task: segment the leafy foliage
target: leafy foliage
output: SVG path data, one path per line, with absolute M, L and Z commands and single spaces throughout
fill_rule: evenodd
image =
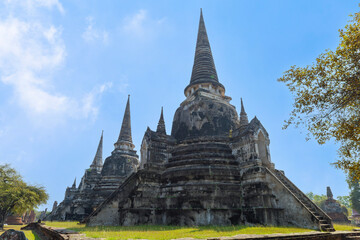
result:
M 341 204 L 341 209 L 344 214 L 348 217 L 350 212 L 349 210 L 346 206 L 342 205 Z
M 26 184 L 23 180 L 21 176 L 12 168 L 7 164 L 5 165 L 0 165 L 0 229 L 2 229 L 6 216 L 11 213 L 18 213 L 20 214 L 27 210 L 31 210 L 35 207 L 46 202 L 48 198 L 48 195 L 45 190 L 43 186 L 30 185 Z
M 325 195 L 317 195 L 311 192 L 310 192 L 306 194 L 309 198 L 311 200 L 317 205 L 320 207 L 322 204 L 327 198 L 327 196 Z
M 351 198 L 350 196 L 338 196 L 337 199 L 338 202 L 340 203 L 343 213 L 347 216 L 351 215 L 352 211 L 352 207 Z
M 277 81 L 284 82 L 294 96 L 294 100 L 293 109 L 290 115 L 284 126 L 285 130 L 288 126 L 293 125 L 297 127 L 301 125 L 306 127 L 308 131 L 308 137 L 313 136 L 319 144 L 323 144 L 331 139 L 335 140 L 340 146 L 338 150 L 339 159 L 333 164 L 348 173 L 356 179 L 360 179 L 360 87 L 360 13 L 357 13 L 352 16 L 351 22 L 343 29 L 339 30 L 340 39 L 340 43 L 335 51 L 327 50 L 316 59 L 314 64 L 304 67 L 293 66 Z
M 352 208 L 352 204 L 350 200 L 350 196 L 339 196 L 338 195 L 337 200 L 339 203 L 347 208 Z
M 360 212 L 360 186 L 359 181 L 357 181 L 349 179 L 348 182 L 350 189 L 350 200 L 352 208 L 353 209 L 358 212 Z
M 351 205 L 350 196 L 338 196 L 336 200 L 340 203 L 342 211 L 346 216 L 348 216 L 350 211 L 351 211 Z M 317 205 L 321 208 L 324 209 L 324 204 L 327 199 L 327 196 L 325 195 L 317 195 L 311 192 L 310 192 L 306 194 L 309 198 L 311 200 Z

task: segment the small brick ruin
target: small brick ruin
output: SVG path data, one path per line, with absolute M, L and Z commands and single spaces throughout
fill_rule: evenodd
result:
M 333 200 L 333 195 L 330 187 L 327 187 L 327 199 L 323 202 L 321 206 L 322 208 L 332 220 L 334 222 L 338 223 L 349 224 L 350 222 L 344 212 L 340 204 L 334 199 Z
M 24 223 L 21 215 L 14 214 L 10 214 L 12 215 L 7 216 L 5 222 L 6 224 L 11 225 L 23 225 Z
M 9 225 L 21 225 L 30 223 L 35 221 L 35 217 L 36 217 L 34 210 L 30 210 L 32 211 L 27 211 L 22 215 L 16 214 L 12 214 L 8 216 L 7 217 L 5 223 Z
M 270 142 L 269 134 L 256 116 L 249 121 L 242 100 L 240 115 L 230 102 L 232 98 L 225 95 L 225 88 L 219 81 L 207 34 L 203 17 L 201 12 L 193 68 L 189 85 L 184 89 L 185 99 L 176 111 L 173 120 L 171 134 L 167 134 L 162 109 L 156 131 L 147 128 L 142 141 L 140 152 L 140 161 L 132 142 L 130 116 L 130 99 L 128 98 L 120 133 L 113 152 L 102 165 L 102 135 L 93 163 L 85 172 L 78 187 L 74 184 L 66 189 L 65 198 L 48 216 L 48 220 L 77 220 L 85 222 L 90 226 L 111 225 L 163 224 L 170 225 L 225 225 L 248 224 L 289 225 L 329 231 L 333 230 L 331 218 L 313 202 L 285 176 L 284 172 L 276 169 L 271 159 L 269 146 Z

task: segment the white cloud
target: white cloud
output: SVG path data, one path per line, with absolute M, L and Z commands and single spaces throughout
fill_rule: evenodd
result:
M 126 32 L 140 36 L 142 36 L 145 32 L 144 21 L 147 17 L 147 11 L 143 9 L 140 9 L 137 13 L 132 16 L 126 18 L 125 20 L 125 24 L 123 27 L 123 28 Z
M 96 102 L 103 92 L 112 87 L 112 82 L 107 82 L 107 83 L 100 85 L 102 86 L 96 87 L 82 99 L 82 107 L 83 115 L 85 115 L 87 117 L 92 115 L 93 116 L 97 116 L 98 112 L 98 108 L 96 107 L 94 107 L 94 103 Z
M 1 81 L 6 84 L 12 85 L 14 88 L 15 97 L 22 106 L 28 110 L 38 113 L 43 113 L 49 111 L 55 111 L 65 108 L 66 101 L 66 97 L 53 95 L 45 90 L 50 84 L 49 80 L 42 75 L 48 75 L 62 64 L 65 58 L 65 47 L 60 37 L 59 29 L 52 26 L 47 28 L 36 22 L 27 22 L 11 17 L 0 22 L 0 35 L 5 37 L 0 38 L 0 59 Z
M 42 7 L 49 8 L 47 9 L 52 9 L 55 7 L 60 13 L 64 14 L 66 12 L 65 11 L 61 3 L 57 0 L 5 0 L 5 2 L 8 6 L 16 8 L 22 8 L 27 12 L 33 12 L 37 11 L 37 8 Z
M 99 40 L 106 44 L 108 43 L 108 39 L 109 37 L 108 32 L 104 30 L 100 30 L 94 27 L 94 21 L 93 17 L 89 17 L 86 19 L 88 24 L 84 32 L 83 31 L 82 37 L 86 42 L 91 43 Z
M 53 26 L 45 27 L 37 22 L 27 22 L 13 17 L 9 17 L 4 20 L 0 20 L 0 35 L 2 36 L 0 39 L 0 66 L 1 70 L 10 75 L 24 71 L 39 71 L 47 69 L 52 69 L 60 65 L 64 61 L 65 55 L 65 47 L 61 39 L 59 30 Z
M 35 17 L 31 19 L 24 20 L 19 16 L 10 11 L 7 16 L 0 18 L 0 82 L 9 85 L 13 87 L 13 100 L 20 106 L 31 116 L 35 117 L 36 120 L 45 120 L 41 122 L 42 125 L 46 121 L 61 121 L 69 117 L 77 119 L 81 118 L 96 117 L 98 110 L 95 101 L 110 84 L 101 85 L 99 90 L 94 90 L 82 97 L 76 98 L 68 96 L 56 91 L 55 83 L 53 77 L 64 65 L 66 57 L 66 47 L 61 35 L 62 29 L 51 24 L 47 24 Z M 25 0 L 27 4 L 33 3 L 50 8 L 55 6 L 61 11 L 62 7 L 60 3 L 56 0 Z M 13 5 L 20 1 L 12 0 L 14 1 L 7 0 Z
M 122 27 L 122 29 L 125 33 L 134 37 L 141 38 L 148 37 L 152 36 L 158 32 L 162 26 L 164 19 L 155 20 L 150 18 L 148 14 L 147 10 L 141 9 L 138 12 L 132 15 L 127 17 L 124 19 L 124 23 Z
M 56 7 L 59 11 L 59 12 L 63 13 L 65 12 L 62 6 L 58 0 L 35 0 L 35 3 L 39 4 L 40 6 L 44 6 L 49 8 Z M 28 0 L 28 2 L 31 2 L 31 0 Z

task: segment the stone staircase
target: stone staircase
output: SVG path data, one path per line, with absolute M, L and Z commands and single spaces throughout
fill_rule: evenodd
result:
M 80 223 L 88 223 L 91 217 L 96 216 L 101 210 L 101 209 L 114 199 L 120 194 L 122 196 L 122 200 L 125 201 L 129 195 L 131 191 L 132 191 L 137 187 L 139 178 L 139 172 L 134 172 L 129 175 L 129 176 L 118 188 L 118 189 L 112 192 L 96 209 L 96 210 L 91 213 L 87 218 L 83 219 Z
M 285 185 L 287 189 L 293 193 L 296 197 L 311 213 L 315 218 L 318 221 L 320 230 L 324 231 L 331 232 L 335 231 L 332 224 L 331 218 L 319 207 L 314 203 L 300 190 L 280 171 L 275 169 L 270 171 Z

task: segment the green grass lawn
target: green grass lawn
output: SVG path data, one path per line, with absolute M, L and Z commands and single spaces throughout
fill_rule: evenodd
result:
M 310 232 L 314 230 L 301 228 L 289 227 L 242 226 L 207 226 L 189 227 L 167 226 L 156 226 L 148 225 L 125 227 L 120 226 L 114 227 L 87 227 L 83 224 L 77 224 L 77 222 L 46 222 L 47 226 L 70 229 L 82 233 L 86 234 L 87 237 L 113 239 L 159 239 L 166 240 L 164 239 L 184 238 L 188 237 L 195 238 L 204 238 L 226 236 L 232 236 L 240 234 L 261 234 L 284 233 L 291 233 Z M 338 231 L 352 231 L 357 226 L 349 225 L 334 224 L 334 228 Z M 28 240 L 41 240 L 34 231 L 23 230 Z M 19 230 L 24 226 L 14 225 L 5 226 L 5 230 L 12 229 Z M 0 231 L 0 235 L 4 232 Z
M 19 230 L 24 232 L 27 239 L 30 240 L 40 240 L 40 239 L 36 233 L 34 232 L 36 231 L 28 230 L 20 230 L 20 228 L 26 226 L 24 225 L 8 225 L 4 226 L 4 231 L 1 231 L 0 229 L 0 235 L 5 231 L 11 229 Z
M 113 239 L 158 239 L 162 240 L 171 239 L 191 237 L 192 238 L 203 238 L 227 236 L 232 236 L 240 234 L 261 234 L 284 233 L 289 233 L 310 232 L 314 230 L 309 229 L 290 227 L 276 227 L 254 226 L 198 226 L 190 227 L 168 226 L 160 226 L 148 225 L 124 227 L 123 226 L 109 227 L 86 227 L 85 225 L 74 222 L 46 222 L 46 225 L 54 227 L 65 228 L 86 234 L 87 237 Z
M 336 231 L 351 231 L 356 228 L 357 229 L 359 229 L 360 227 L 358 227 L 354 225 L 348 224 L 350 225 L 340 224 L 333 224 L 334 227 Z

